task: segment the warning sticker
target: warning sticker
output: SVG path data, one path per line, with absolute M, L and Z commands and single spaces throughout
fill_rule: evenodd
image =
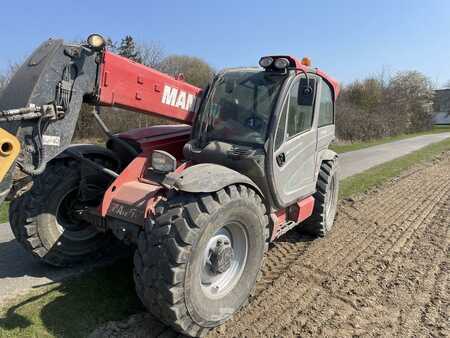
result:
M 60 146 L 60 138 L 59 136 L 43 135 L 43 144 L 45 145 L 56 146 Z

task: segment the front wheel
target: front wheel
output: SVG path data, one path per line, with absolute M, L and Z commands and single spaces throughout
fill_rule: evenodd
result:
M 137 250 L 135 254 L 135 277 L 137 293 L 144 304 L 154 315 L 180 332 L 193 336 L 200 336 L 210 329 L 224 322 L 242 306 L 255 287 L 269 236 L 268 221 L 265 208 L 258 193 L 243 185 L 234 185 L 212 194 L 178 194 L 157 208 L 159 214 L 153 224 L 150 220 L 139 238 Z
M 100 256 L 104 251 L 114 240 L 112 234 L 100 232 L 92 225 L 78 219 L 75 214 L 75 210 L 88 206 L 96 207 L 100 202 L 103 194 L 109 184 L 109 180 L 95 172 L 91 175 L 84 177 L 84 184 L 88 185 L 90 194 L 81 201 L 79 191 L 81 170 L 79 161 L 71 159 L 61 159 L 49 163 L 45 171 L 40 175 L 34 178 L 32 188 L 12 202 L 9 210 L 10 224 L 17 241 L 29 252 L 35 257 L 44 262 L 53 266 L 64 267 L 73 265 Z M 91 159 L 109 168 L 113 167 L 110 159 L 97 157 Z

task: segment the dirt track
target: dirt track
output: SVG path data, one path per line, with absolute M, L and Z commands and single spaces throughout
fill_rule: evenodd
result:
M 448 154 L 440 161 L 427 167 L 417 168 L 395 181 L 355 201 L 341 202 L 335 228 L 326 239 L 310 241 L 294 232 L 278 241 L 269 251 L 263 271 L 264 275 L 250 304 L 223 326 L 210 333 L 208 337 L 227 336 L 270 336 L 403 336 L 450 336 L 449 244 L 450 208 L 450 155 Z M 98 337 L 125 336 L 132 337 L 165 335 L 170 336 L 175 334 L 147 315 L 141 314 L 119 323 L 110 323 L 96 331 L 93 336 Z

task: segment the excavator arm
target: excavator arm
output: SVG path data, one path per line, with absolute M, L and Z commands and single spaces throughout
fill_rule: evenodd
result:
M 95 48 L 88 44 L 69 44 L 61 40 L 50 39 L 42 44 L 24 63 L 18 70 L 8 85 L 0 94 L 0 204 L 7 195 L 19 168 L 22 175 L 37 175 L 43 172 L 47 162 L 63 151 L 71 142 L 83 102 L 95 106 L 111 106 L 120 107 L 141 113 L 160 116 L 191 124 L 200 100 L 201 89 L 184 82 L 183 79 L 172 77 L 108 51 L 103 47 Z

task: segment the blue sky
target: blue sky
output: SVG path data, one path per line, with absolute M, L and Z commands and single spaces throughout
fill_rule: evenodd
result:
M 450 79 L 450 1 L 429 0 L 325 1 L 320 0 L 274 1 L 236 0 L 220 1 L 163 1 L 105 1 L 101 0 L 55 1 L 51 0 L 34 2 L 22 0 L 4 0 L 0 8 L 0 36 L 2 43 L 0 54 L 0 71 L 4 71 L 10 62 L 21 60 L 48 37 L 62 37 L 69 40 L 85 38 L 90 32 L 100 32 L 117 40 L 129 33 L 139 41 L 159 41 L 167 54 L 177 53 L 202 57 L 216 68 L 256 65 L 261 55 L 285 53 L 301 57 L 306 55 L 312 58 L 314 64 L 345 83 L 384 71 L 391 74 L 401 70 L 415 69 L 424 73 L 439 86 Z

